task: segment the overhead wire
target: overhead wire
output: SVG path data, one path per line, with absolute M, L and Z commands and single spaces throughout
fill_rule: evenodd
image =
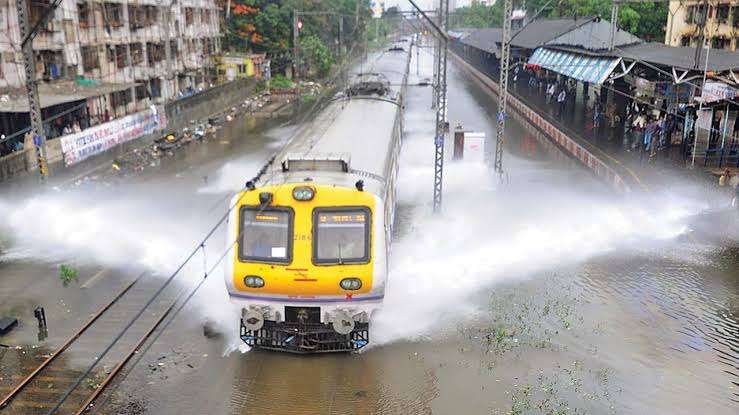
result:
M 179 265 L 174 271 L 138 311 L 118 333 L 92 364 L 78 377 L 72 386 L 68 388 L 52 409 L 46 415 L 51 415 L 55 413 L 80 384 L 89 376 L 97 365 L 110 351 L 115 345 L 136 322 L 143 314 L 174 280 L 185 267 L 205 245 L 215 232 L 223 223 L 227 221 L 234 208 L 238 205 L 246 194 L 246 192 L 242 192 L 236 200 L 210 229 L 202 240 Z M 266 174 L 267 167 L 274 162 L 276 156 L 272 156 L 263 166 L 256 178 Z M 188 302 L 202 285 L 207 277 L 207 274 L 191 293 L 187 298 Z M 220 257 L 212 269 L 214 269 L 219 264 L 232 248 L 231 245 Z M 286 147 L 297 133 L 297 130 L 283 145 L 277 153 Z M 187 302 L 183 302 L 172 316 L 176 316 L 182 309 Z M 319 101 L 314 104 L 313 109 L 317 105 Z M 339 72 L 336 77 L 341 76 Z M 235 244 L 238 239 L 232 243 Z M 184 289 L 180 294 L 184 293 Z

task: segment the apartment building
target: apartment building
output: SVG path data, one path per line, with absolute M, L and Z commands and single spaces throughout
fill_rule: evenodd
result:
M 703 37 L 707 43 L 710 42 L 710 47 L 716 49 L 737 50 L 739 46 L 739 0 L 682 0 L 678 1 L 670 1 L 666 32 L 665 44 L 673 46 L 681 46 L 696 47 L 701 37 L 701 29 L 703 29 Z
M 88 116 L 99 122 L 135 112 L 208 87 L 215 77 L 215 56 L 220 50 L 220 9 L 214 0 L 63 0 L 33 41 L 41 102 L 46 118 L 65 110 L 65 104 L 86 102 Z M 0 0 L 0 122 L 0 127 L 6 134 L 14 132 L 27 116 L 24 86 L 25 80 L 16 7 L 16 0 Z M 33 23 L 47 10 L 50 0 L 28 0 L 30 19 Z M 15 116 L 8 112 L 23 113 Z

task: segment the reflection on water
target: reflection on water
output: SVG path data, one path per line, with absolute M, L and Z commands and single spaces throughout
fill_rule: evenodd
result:
M 397 350 L 358 355 L 298 356 L 256 351 L 246 354 L 234 380 L 230 401 L 234 414 L 261 414 L 265 413 L 306 415 L 319 414 L 418 414 L 431 413 L 430 403 L 438 396 L 437 381 L 433 370 L 423 361 L 410 354 L 398 360 L 401 351 Z
M 617 307 L 619 312 L 614 315 L 603 315 L 609 322 L 615 336 L 624 335 L 620 344 L 622 358 L 631 357 L 631 364 L 653 373 L 665 374 L 661 386 L 662 392 L 673 400 L 679 400 L 681 393 L 703 401 L 718 412 L 730 410 L 729 401 L 739 403 L 739 315 L 737 311 L 739 295 L 737 248 L 691 251 L 691 246 L 682 246 L 669 253 L 657 251 L 648 256 L 639 256 L 632 258 L 609 258 L 588 264 L 581 274 L 583 286 L 590 296 L 603 304 L 603 310 L 607 311 Z

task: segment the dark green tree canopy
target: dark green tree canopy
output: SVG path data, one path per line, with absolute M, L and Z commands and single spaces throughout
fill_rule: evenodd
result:
M 622 4 L 619 9 L 619 16 L 618 23 L 619 27 L 645 40 L 660 42 L 664 40 L 666 23 L 668 11 L 668 2 L 658 3 L 636 3 Z M 612 0 L 554 0 L 547 5 L 547 0 L 526 0 L 525 5 L 528 16 L 533 16 L 546 5 L 539 18 L 548 18 L 582 16 L 600 16 L 605 19 L 610 19 L 611 13 Z M 494 27 L 502 25 L 503 11 L 503 1 L 498 1 L 490 7 L 476 2 L 467 7 L 458 8 L 451 20 L 455 27 Z M 519 2 L 514 3 L 524 4 Z

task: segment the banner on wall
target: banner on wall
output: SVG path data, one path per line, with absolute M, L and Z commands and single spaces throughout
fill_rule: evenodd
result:
M 707 81 L 702 89 L 701 98 L 704 103 L 714 102 L 722 100 L 732 100 L 739 95 L 739 90 L 723 83 Z
M 81 132 L 68 135 L 60 138 L 65 165 L 69 167 L 90 157 L 101 153 L 120 144 L 136 139 L 166 127 L 166 116 L 162 106 L 151 106 L 149 109 L 115 120 L 89 128 Z

